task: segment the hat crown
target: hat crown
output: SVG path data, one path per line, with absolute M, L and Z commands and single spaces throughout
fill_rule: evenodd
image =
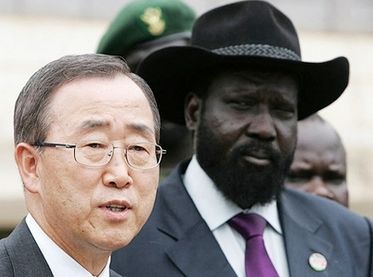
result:
M 301 54 L 297 33 L 294 26 L 288 17 L 269 3 L 262 1 L 242 1 L 216 8 L 204 14 L 195 22 L 192 33 L 191 45 L 213 50 L 223 49 L 228 50 L 228 53 L 216 53 L 221 54 L 230 54 L 231 51 L 239 50 L 241 47 L 253 49 L 253 53 L 255 56 L 255 48 L 260 50 L 265 48 L 280 49 L 280 53 L 288 52 L 290 56 L 282 57 L 273 56 L 273 57 L 300 60 Z M 271 56 L 266 53 L 265 56 Z
M 126 56 L 134 47 L 142 43 L 154 40 L 163 37 L 185 32 L 190 32 L 196 16 L 194 10 L 181 0 L 133 0 L 121 9 L 113 20 L 101 39 L 98 46 L 97 53 Z

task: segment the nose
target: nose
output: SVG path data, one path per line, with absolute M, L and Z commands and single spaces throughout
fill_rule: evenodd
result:
M 335 198 L 333 193 L 328 189 L 327 184 L 323 181 L 321 177 L 317 176 L 314 176 L 310 182 L 309 187 L 309 192 L 310 192 L 315 195 L 331 199 L 333 199 Z
M 274 140 L 274 139 L 276 135 L 276 130 L 275 128 L 273 119 L 268 110 L 268 108 L 262 107 L 263 108 L 259 108 L 259 112 L 251 118 L 251 120 L 247 127 L 247 131 L 246 131 L 248 136 L 263 140 L 270 141 Z
M 114 151 L 117 150 L 116 156 L 113 151 L 112 155 L 113 155 L 109 163 L 106 165 L 105 170 L 103 177 L 103 181 L 106 186 L 121 188 L 129 187 L 133 182 L 131 174 L 130 175 L 131 170 L 124 159 L 125 159 L 123 153 L 123 149 L 119 148 L 114 148 Z

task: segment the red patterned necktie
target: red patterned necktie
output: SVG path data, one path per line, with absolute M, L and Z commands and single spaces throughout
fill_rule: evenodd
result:
M 266 220 L 259 215 L 255 214 L 246 214 L 242 213 L 237 215 L 229 220 L 229 225 L 232 227 L 244 237 L 246 241 L 245 260 L 245 269 L 247 277 L 277 277 L 279 276 L 270 259 L 265 248 L 263 237 L 263 233 L 266 226 Z

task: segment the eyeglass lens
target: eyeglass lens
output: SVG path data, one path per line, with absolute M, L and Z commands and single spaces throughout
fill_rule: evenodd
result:
M 134 144 L 122 149 L 124 157 L 129 165 L 136 168 L 141 168 L 143 169 L 155 167 L 159 164 L 161 158 L 162 148 L 156 144 L 148 143 L 137 143 L 139 144 Z M 75 149 L 75 158 L 77 162 L 90 166 L 101 166 L 109 163 L 114 153 L 114 149 L 119 147 L 115 147 L 111 144 L 107 144 L 99 142 L 90 142 L 88 143 L 78 144 Z

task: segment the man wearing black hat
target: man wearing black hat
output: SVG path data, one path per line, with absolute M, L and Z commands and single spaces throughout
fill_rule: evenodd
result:
M 342 57 L 322 63 L 302 62 L 297 34 L 291 21 L 281 12 L 267 2 L 257 1 L 242 1 L 214 9 L 201 16 L 193 26 L 191 46 L 166 48 L 149 55 L 138 70 L 155 92 L 163 117 L 178 123 L 184 123 L 194 133 L 194 157 L 180 164 L 160 186 L 154 210 L 149 220 L 130 246 L 114 254 L 112 264 L 114 269 L 128 276 L 245 276 L 254 277 L 297 276 L 372 276 L 372 227 L 369 221 L 328 200 L 284 188 L 283 184 L 292 160 L 296 143 L 297 121 L 329 105 L 341 95 L 348 83 L 349 68 L 347 59 Z

